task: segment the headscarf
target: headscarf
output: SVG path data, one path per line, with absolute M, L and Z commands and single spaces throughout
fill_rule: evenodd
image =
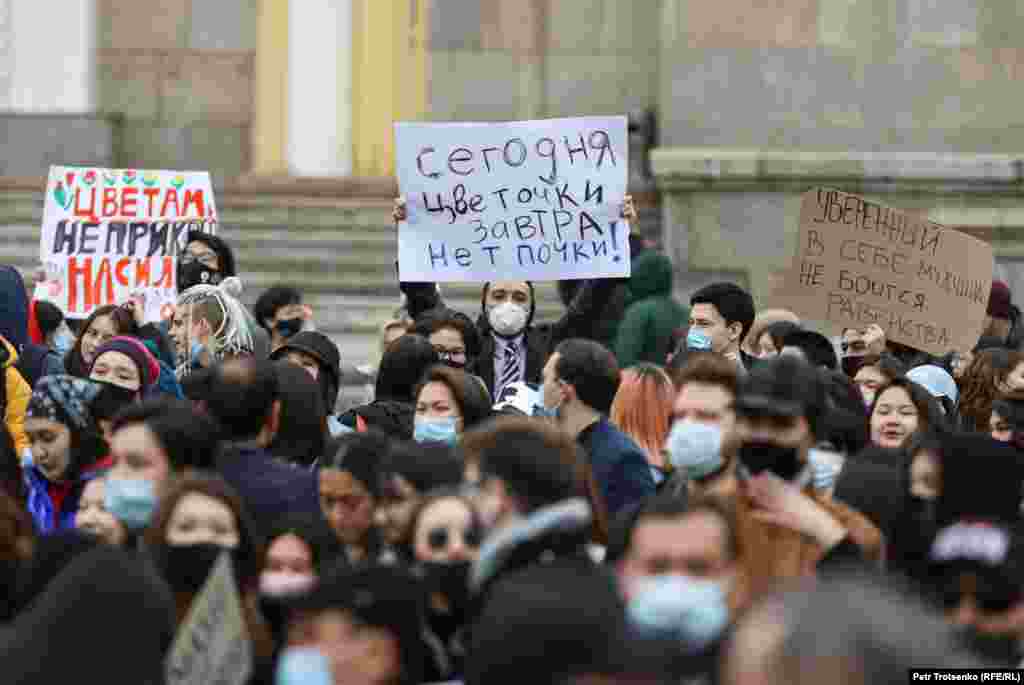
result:
M 102 385 L 90 380 L 67 375 L 45 376 L 37 383 L 28 404 L 26 411 L 26 418 L 44 418 L 66 425 L 73 431 L 96 431 L 96 422 L 90 405 L 102 389 Z
M 140 380 L 140 394 L 146 392 L 157 380 L 160 374 L 159 364 L 154 356 L 149 351 L 142 342 L 135 338 L 127 336 L 117 336 L 102 344 L 96 351 L 89 372 L 90 376 L 96 363 L 104 353 L 112 351 L 121 353 L 129 357 L 138 369 Z
M 254 355 L 256 346 L 252 329 L 244 307 L 237 298 L 241 293 L 241 281 L 236 278 L 229 278 L 217 286 L 205 285 L 195 285 L 179 295 L 177 303 L 178 307 L 188 306 L 214 300 L 223 312 L 223 323 L 212 335 L 210 352 L 215 361 L 219 361 L 228 356 Z M 177 370 L 177 376 L 181 378 L 191 373 L 191 359 L 186 358 Z

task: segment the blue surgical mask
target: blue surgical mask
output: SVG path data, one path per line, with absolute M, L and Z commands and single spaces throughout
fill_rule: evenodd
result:
M 282 338 L 289 338 L 301 331 L 304 321 L 301 317 L 294 317 L 296 318 L 278 320 L 275 325 L 275 329 Z
M 325 655 L 318 649 L 314 647 L 290 647 L 283 650 L 279 659 L 275 676 L 275 685 L 333 685 L 334 681 L 330 663 Z
M 75 339 L 70 332 L 65 329 L 58 332 L 55 335 L 52 342 L 52 347 L 59 355 L 64 356 L 73 348 Z
M 722 436 L 719 426 L 693 421 L 676 421 L 673 425 L 665 445 L 672 466 L 685 475 L 687 479 L 703 478 L 719 470 L 724 462 L 721 454 Z
M 22 468 L 25 469 L 31 468 L 34 464 L 34 460 L 33 455 L 30 448 L 25 448 L 22 454 L 21 461 Z
M 815 489 L 821 491 L 828 490 L 834 486 L 842 469 L 842 458 L 838 455 L 832 454 L 812 447 L 808 453 L 808 460 L 811 466 L 812 482 Z
M 152 481 L 145 479 L 135 479 L 107 477 L 105 484 L 105 493 L 104 502 L 105 508 L 128 528 L 134 530 L 145 528 L 149 523 L 156 506 L 155 486 Z
M 415 417 L 414 440 L 418 442 L 439 442 L 454 445 L 457 440 L 457 419 L 453 417 L 430 418 Z
M 198 341 L 194 341 L 191 346 L 190 353 L 190 363 L 193 369 L 197 369 L 201 368 L 201 356 L 207 347 Z
M 628 613 L 630 624 L 639 637 L 645 638 L 674 640 L 682 643 L 686 651 L 692 654 L 704 650 L 719 638 L 730 622 L 725 590 L 719 582 L 680 575 L 665 574 L 644 579 L 639 584 L 628 605 Z
M 687 337 L 687 349 L 690 351 L 710 351 L 712 348 L 712 339 L 702 331 L 695 328 L 690 328 Z

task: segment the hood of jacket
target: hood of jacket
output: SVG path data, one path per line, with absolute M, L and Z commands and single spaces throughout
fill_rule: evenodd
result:
M 633 301 L 653 296 L 667 296 L 671 294 L 673 283 L 673 265 L 668 256 L 654 252 L 646 252 L 637 258 L 632 266 L 632 274 L 628 283 Z
M 487 585 L 504 572 L 526 565 L 538 559 L 547 551 L 557 552 L 578 548 L 585 544 L 589 535 L 592 518 L 590 504 L 584 498 L 572 498 L 537 510 L 524 518 L 493 534 L 482 547 L 479 557 L 472 570 L 469 583 L 471 592 L 476 595 Z
M 28 312 L 29 302 L 24 280 L 20 272 L 16 269 L 8 265 L 0 265 L 0 334 L 19 350 L 26 344 L 28 333 Z

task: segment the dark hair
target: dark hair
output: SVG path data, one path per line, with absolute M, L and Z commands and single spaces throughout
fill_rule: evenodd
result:
M 253 314 L 258 324 L 270 333 L 270 328 L 266 322 L 273 318 L 279 309 L 291 305 L 302 303 L 302 294 L 295 288 L 288 285 L 275 285 L 263 292 L 257 300 L 253 308 Z
M 160 499 L 152 520 L 144 534 L 144 540 L 149 549 L 158 549 L 167 545 L 167 533 L 170 521 L 181 500 L 188 494 L 197 493 L 221 501 L 231 510 L 235 518 L 239 533 L 238 557 L 242 562 L 242 569 L 235 569 L 245 586 L 257 582 L 266 557 L 264 543 L 242 500 L 233 487 L 219 476 L 200 472 L 193 472 L 172 483 Z M 244 592 L 248 587 L 239 587 L 240 592 Z
M 232 250 L 224 240 L 215 235 L 196 230 L 189 232 L 186 242 L 186 249 L 189 243 L 196 241 L 203 243 L 211 249 L 217 254 L 219 263 L 218 273 L 224 278 L 235 276 L 237 275 L 235 259 Z
M 337 442 L 337 450 L 326 455 L 319 462 L 318 470 L 335 469 L 347 472 L 362 483 L 375 498 L 379 495 L 381 483 L 381 463 L 385 461 L 391 449 L 391 439 L 383 432 L 372 430 L 362 433 L 349 433 L 342 436 Z
M 0 421 L 0 492 L 4 492 L 19 503 L 24 504 L 26 496 L 20 460 L 20 456 L 17 452 L 13 438 L 6 424 Z
M 874 367 L 891 381 L 905 376 L 908 370 L 905 364 L 898 358 L 894 355 L 888 352 L 884 352 L 879 355 L 872 355 L 865 358 L 858 370 L 870 367 Z
M 105 305 L 95 309 L 82 325 L 73 347 L 64 360 L 65 369 L 69 375 L 84 378 L 88 377 L 90 371 L 82 358 L 81 346 L 84 338 L 90 327 L 97 318 L 104 317 L 110 317 L 116 330 L 116 335 L 137 335 L 137 325 L 134 318 L 130 312 L 124 308 L 116 305 Z
M 464 436 L 464 449 L 475 451 L 479 459 L 481 475 L 502 479 L 509 492 L 527 513 L 580 494 L 583 490 L 577 472 L 571 465 L 576 460 L 575 443 L 560 431 L 534 419 L 517 417 L 501 417 Z
M 678 389 L 689 383 L 698 383 L 719 386 L 735 397 L 738 389 L 739 379 L 736 364 L 721 355 L 709 352 L 695 352 L 688 357 L 686 364 L 679 369 L 673 378 Z
M 877 391 L 869 416 L 873 417 L 876 406 L 884 393 L 892 389 L 902 389 L 907 393 L 918 412 L 918 431 L 945 432 L 948 428 L 946 418 L 941 409 L 939 404 L 929 391 L 905 377 L 901 377 L 892 381 Z
M 266 538 L 266 551 L 269 555 L 270 548 L 277 539 L 290 535 L 297 537 L 305 543 L 310 551 L 314 568 L 319 575 L 325 572 L 336 559 L 341 552 L 341 548 L 336 537 L 325 524 L 322 518 L 307 514 L 290 514 L 279 520 L 271 527 Z
M 442 365 L 436 365 L 431 367 L 416 388 L 414 398 L 418 403 L 420 393 L 427 384 L 434 382 L 442 383 L 450 390 L 458 406 L 463 419 L 463 431 L 468 430 L 491 417 L 491 402 L 485 388 L 478 380 L 461 370 Z
M 273 362 L 277 380 L 278 398 L 281 404 L 278 430 L 267 450 L 276 457 L 300 465 L 308 466 L 323 454 L 327 438 L 326 412 L 320 386 L 306 370 L 288 361 Z
M 249 358 L 227 360 L 214 368 L 208 385 L 204 390 L 207 410 L 216 418 L 226 431 L 226 438 L 233 440 L 251 439 L 259 435 L 272 411 L 273 405 L 279 396 L 277 373 L 273 363 L 268 360 Z
M 1014 432 L 1019 432 L 1024 429 L 1024 400 L 1020 400 L 1005 398 L 993 401 L 992 412 L 997 413 L 1009 424 Z
M 444 486 L 455 486 L 462 482 L 464 470 L 464 463 L 458 453 L 445 443 L 422 443 L 403 441 L 392 444 L 388 452 L 382 457 L 379 468 L 383 479 L 395 475 L 400 476 L 410 483 L 420 494 Z
M 112 429 L 115 433 L 125 427 L 142 423 L 149 429 L 167 455 L 171 471 L 180 472 L 187 468 L 209 470 L 214 468 L 221 428 L 211 417 L 196 411 L 189 402 L 165 397 L 156 397 L 129 405 L 119 412 L 113 420 Z
M 868 415 L 860 392 L 851 379 L 843 373 L 836 371 L 829 371 L 822 369 L 821 374 L 824 382 L 828 400 L 828 410 L 825 435 L 820 436 L 844 454 L 855 454 L 864 448 L 870 441 L 870 434 L 868 426 Z
M 51 335 L 60 325 L 64 319 L 63 312 L 57 306 L 50 302 L 43 300 L 37 300 L 34 305 L 36 317 L 41 331 L 44 336 Z
M 414 390 L 427 370 L 440 361 L 439 356 L 427 339 L 420 335 L 408 334 L 395 340 L 387 348 L 380 363 L 375 389 L 376 400 L 392 400 L 410 403 L 415 402 Z
M 425 510 L 437 502 L 447 499 L 455 499 L 462 503 L 470 512 L 471 526 L 482 534 L 484 530 L 484 524 L 480 514 L 472 500 L 468 497 L 457 487 L 443 487 L 430 491 L 420 498 L 413 510 L 409 519 L 408 528 L 404 534 L 403 539 L 408 540 L 414 556 L 415 534 L 421 517 Z
M 753 299 L 748 292 L 734 283 L 720 282 L 705 286 L 692 295 L 690 302 L 691 306 L 698 304 L 709 304 L 714 306 L 725 321 L 727 326 L 739 322 L 742 327 L 741 334 L 738 343 L 742 343 L 753 323 L 756 315 Z
M 481 308 L 480 329 L 490 330 L 489 320 L 487 314 L 487 298 L 492 282 L 490 281 L 484 283 L 481 296 Z M 526 326 L 528 327 L 532 324 L 536 310 L 536 295 L 534 285 L 532 281 L 521 281 L 527 285 L 530 297 L 530 308 L 527 319 Z
M 469 317 L 462 313 L 448 308 L 437 308 L 426 312 L 418 318 L 412 332 L 426 338 L 439 331 L 448 329 L 456 331 L 461 335 L 466 351 L 467 360 L 471 361 L 479 357 L 482 345 L 480 335 L 476 327 Z
M 581 402 L 587 406 L 603 414 L 608 413 L 618 390 L 620 379 L 620 370 L 615 356 L 609 349 L 594 341 L 580 338 L 574 338 L 561 342 L 554 351 L 559 356 L 555 367 L 555 371 L 559 379 L 574 387 Z
M 801 326 L 790 321 L 778 321 L 771 324 L 761 331 L 760 337 L 763 337 L 767 333 L 775 346 L 777 351 L 781 351 L 784 346 L 787 337 L 802 330 Z M 759 341 L 751 341 L 751 345 L 756 345 Z
M 831 371 L 838 370 L 838 360 L 832 343 L 823 335 L 815 331 L 799 329 L 786 336 L 783 342 L 785 347 L 796 347 L 802 351 L 807 361 L 814 367 L 823 367 Z

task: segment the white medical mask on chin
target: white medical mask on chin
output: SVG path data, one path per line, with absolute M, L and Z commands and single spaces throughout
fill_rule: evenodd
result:
M 488 309 L 488 320 L 491 327 L 496 333 L 504 337 L 514 337 L 518 335 L 525 329 L 529 313 L 526 308 L 521 305 L 510 302 L 506 302 L 493 306 Z

